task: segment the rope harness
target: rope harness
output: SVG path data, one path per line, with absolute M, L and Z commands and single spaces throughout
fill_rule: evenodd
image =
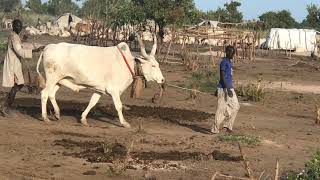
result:
M 119 47 L 117 45 L 117 47 L 125 62 L 133 78 L 135 78 L 135 75 L 127 60 L 125 56 Z
M 147 86 L 146 81 L 144 77 L 142 72 L 141 63 L 135 60 L 134 68 L 133 71 L 128 62 L 128 61 L 125 56 L 121 49 L 117 46 L 118 49 L 122 56 L 122 57 L 126 64 L 132 76 L 133 80 L 131 91 L 131 93 L 130 97 L 133 98 L 135 96 L 138 82 L 140 80 L 144 86 L 145 89 Z

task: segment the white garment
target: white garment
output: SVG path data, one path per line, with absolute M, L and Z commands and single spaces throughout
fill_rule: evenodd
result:
M 215 115 L 215 119 L 213 124 L 211 132 L 214 133 L 219 133 L 219 131 L 221 123 L 223 123 L 223 127 L 225 127 L 231 130 L 233 129 L 233 125 L 237 114 L 240 108 L 240 107 L 237 96 L 234 90 L 235 89 L 231 89 L 232 93 L 233 93 L 233 97 L 231 99 L 228 95 L 227 98 L 227 102 L 225 99 L 225 93 L 223 89 L 222 88 L 218 88 L 218 103 L 217 110 Z
M 19 85 L 25 83 L 23 74 L 21 61 L 22 61 L 26 58 L 32 58 L 32 49 L 30 49 L 22 48 L 22 46 L 20 38 L 16 33 L 12 32 L 11 33 L 8 38 L 8 48 L 6 56 L 4 61 L 3 72 L 3 79 L 2 86 L 5 87 L 13 87 L 15 83 Z

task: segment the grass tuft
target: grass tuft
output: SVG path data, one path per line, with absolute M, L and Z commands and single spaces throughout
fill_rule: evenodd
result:
M 248 135 L 234 134 L 229 134 L 227 135 L 222 135 L 218 136 L 218 138 L 220 141 L 235 142 L 239 142 L 244 143 L 250 145 L 259 145 L 260 141 L 261 142 L 260 138 L 257 137 L 252 135 Z

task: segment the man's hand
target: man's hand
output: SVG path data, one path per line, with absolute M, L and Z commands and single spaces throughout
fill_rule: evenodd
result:
M 233 93 L 231 89 L 227 89 L 228 96 L 231 98 L 233 97 Z
M 227 89 L 223 89 L 224 93 L 224 96 L 226 103 L 228 99 L 228 94 Z
M 232 98 L 233 97 L 233 93 L 231 89 L 224 89 L 224 93 L 225 97 L 224 95 L 225 101 L 227 101 L 229 95 L 229 98 Z
M 46 46 L 41 46 L 37 48 L 32 50 L 32 52 L 38 52 L 42 51 L 45 47 Z

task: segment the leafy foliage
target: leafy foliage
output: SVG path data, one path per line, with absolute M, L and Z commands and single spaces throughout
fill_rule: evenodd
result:
M 217 83 L 218 81 L 218 77 L 216 73 L 212 71 L 198 71 L 191 74 L 189 88 L 194 88 L 204 92 L 208 92 L 211 93 L 215 92 Z
M 303 180 L 320 179 L 320 153 L 319 151 L 314 155 L 313 159 L 312 159 L 305 164 L 305 172 L 301 175 L 299 176 L 299 180 Z
M 11 12 L 18 9 L 22 7 L 21 1 L 19 0 L 0 0 L 0 10 L 6 12 Z
M 241 6 L 241 3 L 237 1 L 231 1 L 230 3 L 226 3 L 224 4 L 224 8 L 219 7 L 216 11 L 209 11 L 203 14 L 202 17 L 203 18 L 211 20 L 216 20 L 222 22 L 228 22 L 235 23 L 242 22 L 243 18 L 243 14 L 240 12 L 238 8 Z
M 0 42 L 0 51 L 6 51 L 7 49 L 7 43 L 5 42 Z
M 265 93 L 263 89 L 254 84 L 250 84 L 246 86 L 239 86 L 241 87 L 236 89 L 236 93 L 238 96 L 246 98 L 246 100 L 251 101 L 258 102 L 264 99 L 265 95 Z
M 70 13 L 77 14 L 77 13 L 79 9 L 78 5 L 71 0 L 49 0 L 49 1 L 43 4 L 43 6 L 47 9 L 47 13 L 52 15 L 57 16 L 61 15 L 65 13 Z
M 307 8 L 308 14 L 306 18 L 301 24 L 302 27 L 307 28 L 313 28 L 318 30 L 319 32 L 320 30 L 320 7 L 319 7 L 314 4 L 311 4 L 307 6 Z
M 304 169 L 301 173 L 297 173 L 291 172 L 287 174 L 286 179 L 291 180 L 316 180 L 320 179 L 320 151 L 318 151 L 311 160 L 306 163 L 305 166 L 305 171 Z
M 233 134 L 229 134 L 231 135 L 222 135 L 218 136 L 218 139 L 221 141 L 225 141 L 238 142 L 245 143 L 249 145 L 258 145 L 261 141 L 258 137 L 251 135 Z
M 42 14 L 40 13 L 45 13 L 47 12 L 46 7 L 42 4 L 41 0 L 28 0 L 26 3 L 26 7 L 27 7 L 34 12 L 37 13 Z
M 275 28 L 294 28 L 298 26 L 298 24 L 292 16 L 290 12 L 286 10 L 282 10 L 277 12 L 271 11 L 265 13 L 260 16 L 259 17 L 260 21 L 262 21 L 265 23 L 265 27 L 266 29 Z

